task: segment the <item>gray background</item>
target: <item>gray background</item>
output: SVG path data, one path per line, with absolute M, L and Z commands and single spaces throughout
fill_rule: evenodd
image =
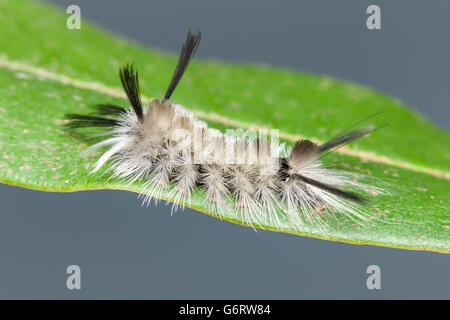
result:
M 170 206 L 141 208 L 136 194 L 117 191 L 80 192 L 69 194 L 47 193 L 0 185 L 1 212 L 0 217 L 0 298 L 155 298 L 203 299 L 224 298 L 242 299 L 359 298 L 450 298 L 450 259 L 448 255 L 365 246 L 356 246 L 263 231 L 255 232 L 250 229 L 226 223 L 189 210 L 170 216 Z M 449 128 L 450 66 L 449 18 L 450 1 L 317 1 L 166 1 L 91 1 L 56 1 L 51 1 L 64 8 L 71 3 L 80 5 L 83 17 L 148 45 L 177 51 L 188 27 L 201 29 L 204 36 L 198 56 L 238 61 L 261 62 L 335 76 L 371 86 L 401 99 L 443 127 Z M 365 10 L 369 4 L 379 4 L 382 11 L 382 31 L 368 31 L 365 26 Z M 65 286 L 65 268 L 71 264 L 80 265 L 82 272 L 82 291 L 68 291 Z M 372 264 L 380 265 L 382 273 L 382 289 L 369 291 L 366 287 L 366 267 Z

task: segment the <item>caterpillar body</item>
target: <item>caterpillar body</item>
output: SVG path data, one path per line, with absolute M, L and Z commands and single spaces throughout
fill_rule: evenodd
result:
M 332 214 L 342 214 L 357 221 L 368 220 L 368 214 L 363 206 L 368 200 L 355 190 L 369 191 L 375 189 L 358 181 L 360 176 L 355 173 L 326 168 L 320 158 L 336 149 L 373 131 L 371 126 L 348 129 L 332 139 L 320 145 L 307 140 L 299 140 L 291 149 L 275 140 L 264 137 L 243 137 L 224 134 L 217 130 L 210 128 L 185 108 L 169 100 L 172 94 L 199 45 L 201 33 L 189 31 L 181 52 L 175 71 L 164 98 L 153 100 L 145 107 L 141 100 L 138 73 L 132 65 L 127 65 L 119 69 L 120 81 L 132 107 L 103 104 L 94 106 L 95 113 L 86 115 L 67 114 L 69 128 L 101 127 L 106 129 L 105 134 L 108 138 L 90 147 L 88 151 L 109 147 L 96 162 L 93 171 L 97 171 L 108 162 L 112 177 L 117 177 L 131 183 L 138 180 L 143 182 L 144 203 L 153 199 L 157 202 L 163 192 L 169 189 L 169 201 L 173 202 L 173 209 L 189 205 L 194 189 L 199 188 L 204 192 L 205 207 L 209 213 L 222 218 L 225 211 L 234 210 L 243 223 L 253 227 L 267 225 L 280 226 L 280 216 L 286 216 L 293 228 L 299 228 L 306 223 L 312 223 L 322 228 L 327 228 L 321 217 L 323 210 Z

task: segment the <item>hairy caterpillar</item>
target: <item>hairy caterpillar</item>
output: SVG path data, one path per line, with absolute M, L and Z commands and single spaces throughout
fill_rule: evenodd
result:
M 265 137 L 250 138 L 227 135 L 209 127 L 183 107 L 169 100 L 172 94 L 199 45 L 201 33 L 189 31 L 171 81 L 163 99 L 152 100 L 148 106 L 143 106 L 140 94 L 138 75 L 132 64 L 119 69 L 120 80 L 132 108 L 108 104 L 94 105 L 95 113 L 87 115 L 67 114 L 69 128 L 103 127 L 108 138 L 90 147 L 88 151 L 109 147 L 97 161 L 93 170 L 97 171 L 109 161 L 113 177 L 124 179 L 131 183 L 137 180 L 143 181 L 143 191 L 146 195 L 144 203 L 154 198 L 156 202 L 163 190 L 171 189 L 169 199 L 173 204 L 173 210 L 189 204 L 193 190 L 199 187 L 205 193 L 205 206 L 210 213 L 221 217 L 226 210 L 235 210 L 245 224 L 254 227 L 269 223 L 278 226 L 280 214 L 287 216 L 293 227 L 299 227 L 310 221 L 320 227 L 325 226 L 320 216 L 322 211 L 343 214 L 359 222 L 368 218 L 363 206 L 368 200 L 351 188 L 365 191 L 377 189 L 358 182 L 358 174 L 325 168 L 320 158 L 338 148 L 375 130 L 372 126 L 351 128 L 319 146 L 308 140 L 298 141 L 290 150 L 273 139 Z

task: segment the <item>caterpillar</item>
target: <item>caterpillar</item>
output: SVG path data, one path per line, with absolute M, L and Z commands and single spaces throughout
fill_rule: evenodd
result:
M 138 73 L 134 66 L 129 64 L 119 68 L 119 75 L 122 86 L 130 105 L 126 107 L 110 104 L 95 105 L 91 114 L 67 114 L 67 126 L 70 130 L 93 127 L 102 128 L 106 139 L 89 147 L 87 152 L 109 147 L 97 160 L 92 171 L 96 172 L 108 162 L 111 176 L 130 182 L 141 181 L 143 186 L 144 202 L 148 204 L 152 198 L 157 203 L 162 193 L 170 189 L 168 201 L 173 202 L 172 211 L 189 205 L 193 191 L 199 187 L 204 194 L 205 207 L 209 213 L 221 217 L 229 210 L 234 210 L 245 225 L 262 227 L 268 223 L 275 226 L 280 226 L 280 216 L 286 216 L 292 228 L 300 228 L 306 223 L 313 223 L 322 228 L 328 227 L 321 217 L 323 211 L 333 214 L 342 214 L 358 222 L 366 221 L 370 218 L 365 208 L 369 200 L 360 193 L 376 188 L 360 182 L 360 174 L 326 168 L 320 159 L 339 148 L 374 131 L 374 126 L 353 126 L 326 142 L 319 145 L 307 139 L 299 140 L 290 149 L 277 140 L 266 136 L 250 137 L 226 134 L 209 127 L 190 111 L 170 100 L 173 93 L 199 46 L 202 33 L 189 31 L 183 46 L 171 80 L 163 98 L 153 100 L 144 106 L 141 99 Z

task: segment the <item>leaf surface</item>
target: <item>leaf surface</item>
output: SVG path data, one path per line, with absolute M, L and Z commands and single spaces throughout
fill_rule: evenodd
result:
M 370 210 L 375 219 L 364 228 L 343 217 L 323 217 L 329 225 L 329 231 L 325 234 L 313 226 L 306 225 L 301 231 L 292 229 L 285 219 L 279 231 L 343 242 L 445 252 L 450 252 L 450 217 L 448 205 L 450 186 L 450 135 L 410 109 L 400 101 L 362 86 L 326 76 L 315 75 L 261 65 L 226 63 L 209 60 L 195 60 L 171 99 L 193 111 L 210 125 L 221 130 L 228 128 L 274 128 L 279 130 L 281 138 L 289 144 L 302 137 L 320 141 L 327 140 L 357 121 L 377 112 L 382 112 L 377 121 L 390 125 L 326 158 L 327 164 L 362 173 L 374 178 L 373 184 L 389 191 L 390 195 L 373 195 Z M 146 48 L 130 41 L 108 33 L 82 20 L 82 30 L 70 30 L 66 28 L 67 14 L 46 4 L 25 0 L 9 0 L 0 2 L 0 182 L 46 191 L 71 191 L 101 189 L 119 189 L 141 192 L 142 182 L 130 185 L 101 173 L 88 175 L 98 154 L 83 159 L 80 155 L 92 141 L 88 141 L 82 136 L 67 133 L 62 125 L 65 112 L 87 113 L 90 105 L 109 102 L 121 105 L 126 104 L 117 74 L 118 67 L 128 62 L 134 62 L 139 70 L 141 91 L 147 98 L 162 97 L 171 77 L 177 59 L 176 54 Z M 196 190 L 191 208 L 205 213 L 202 191 Z M 240 224 L 240 219 L 230 212 L 223 219 Z M 273 230 L 275 226 L 265 225 L 265 229 Z

